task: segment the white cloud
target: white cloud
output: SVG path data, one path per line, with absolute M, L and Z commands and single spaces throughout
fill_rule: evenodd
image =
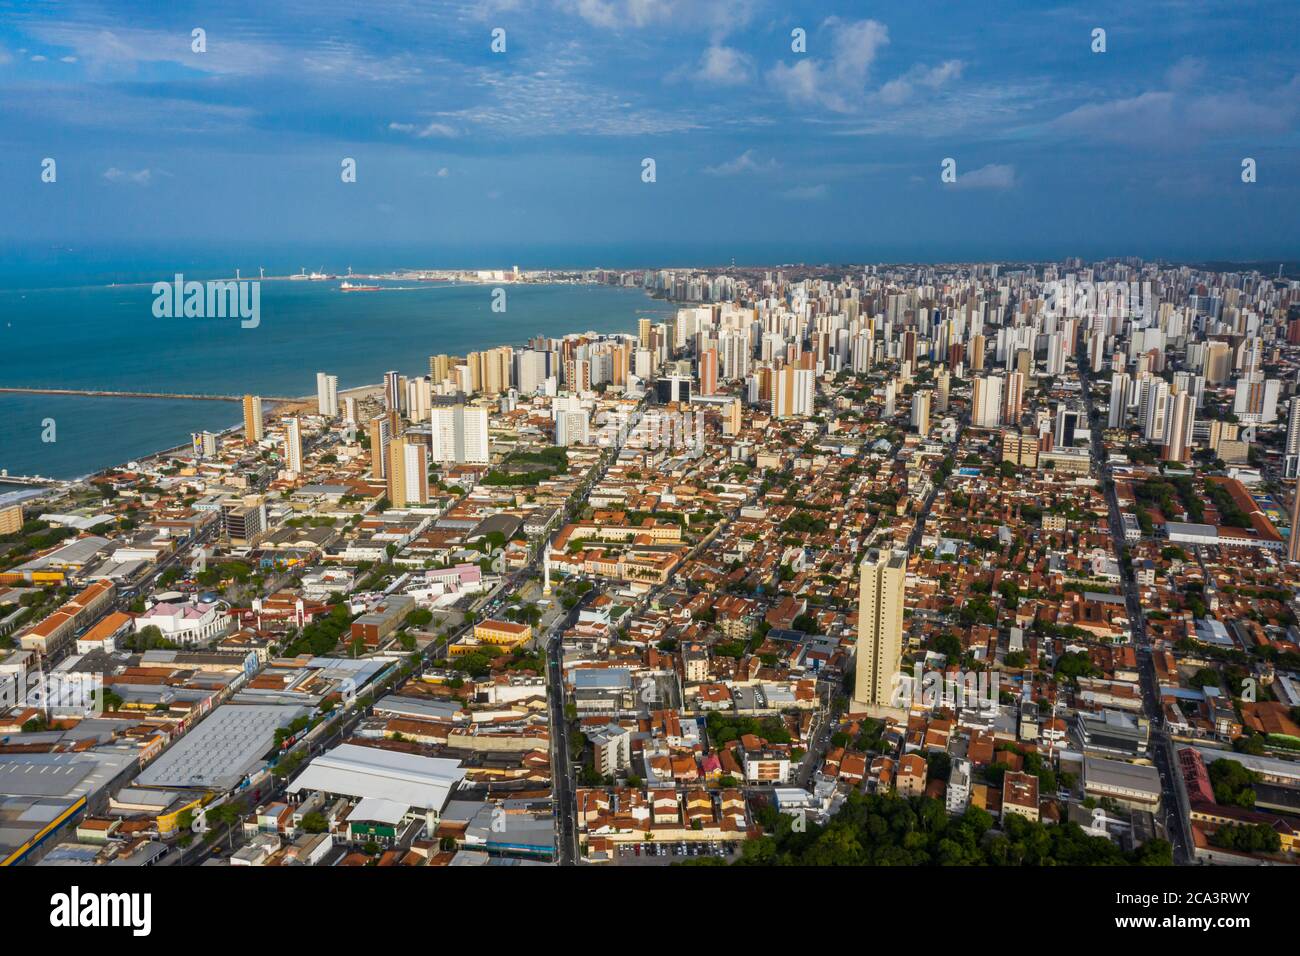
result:
M 955 183 L 947 184 L 950 188 L 961 189 L 1010 189 L 1016 185 L 1016 173 L 1014 165 L 1004 164 L 989 164 L 968 173 L 963 173 L 959 171 Z
M 793 66 L 787 66 L 784 62 L 780 62 L 767 73 L 769 83 L 790 100 L 797 103 L 812 103 L 819 97 L 820 77 L 816 61 L 809 59 L 798 60 Z
M 733 86 L 742 85 L 750 81 L 753 71 L 752 61 L 747 55 L 731 47 L 715 45 L 705 50 L 701 58 L 699 67 L 692 76 L 700 82 L 720 86 Z
M 829 39 L 829 56 L 824 58 L 803 56 L 791 66 L 781 62 L 767 72 L 768 83 L 794 103 L 819 105 L 836 112 L 851 112 L 862 105 L 865 85 L 879 51 L 889 43 L 888 29 L 884 24 L 872 19 L 848 22 L 832 16 L 825 21 L 817 35 L 819 40 Z
M 449 171 L 447 167 L 442 167 L 437 170 L 436 176 L 440 178 L 445 178 L 449 176 Z
M 387 124 L 390 131 L 416 135 L 416 138 L 452 138 L 458 135 L 457 131 L 452 127 L 446 124 L 434 121 L 422 126 L 412 123 L 394 122 Z
M 705 27 L 721 34 L 750 22 L 753 12 L 753 3 L 749 0 L 561 0 L 561 6 L 597 27 L 616 30 L 628 27 L 641 28 L 653 25 L 683 28 Z
M 774 159 L 764 161 L 757 158 L 753 149 L 745 151 L 734 159 L 703 169 L 706 174 L 717 176 L 730 176 L 745 173 L 752 173 L 769 172 L 780 168 L 780 164 Z
M 147 168 L 135 171 L 122 170 L 116 167 L 111 167 L 103 172 L 103 178 L 110 182 L 137 185 L 148 185 L 152 179 L 152 171 Z
M 881 101 L 888 105 L 898 105 L 910 99 L 919 87 L 931 90 L 936 90 L 961 76 L 965 64 L 959 60 L 948 60 L 932 68 L 919 64 L 901 76 L 889 81 L 881 87 L 877 94 Z
M 191 48 L 191 37 L 188 31 L 146 29 L 115 26 L 111 28 L 88 22 L 78 23 L 39 22 L 30 27 L 32 33 L 50 45 L 69 48 L 95 72 L 132 72 L 141 64 L 168 62 L 184 66 L 203 72 L 219 74 L 255 75 L 269 72 L 275 65 L 284 61 L 286 54 L 284 50 L 264 44 L 225 38 L 220 43 L 210 42 L 208 53 L 196 54 Z
M 865 82 L 880 49 L 889 43 L 888 28 L 878 21 L 871 19 L 853 22 L 845 22 L 833 16 L 823 23 L 823 28 L 832 30 L 832 50 L 831 65 L 834 76 L 843 86 L 859 90 Z
M 431 122 L 416 133 L 418 138 L 442 137 L 455 137 L 457 134 L 456 130 L 446 124 L 435 122 Z
M 1295 75 L 1287 84 L 1268 90 L 1241 88 L 1196 95 L 1182 89 L 1147 91 L 1136 96 L 1080 106 L 1060 116 L 1049 124 L 1051 128 L 1070 136 L 1124 143 L 1141 147 L 1180 147 L 1206 138 L 1272 135 L 1293 131 L 1300 116 L 1300 75 Z M 1195 68 L 1179 69 L 1176 65 L 1172 79 L 1190 83 Z

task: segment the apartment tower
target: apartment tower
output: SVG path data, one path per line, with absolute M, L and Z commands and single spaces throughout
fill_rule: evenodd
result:
M 901 550 L 872 551 L 863 560 L 860 570 L 860 605 L 857 637 L 854 711 L 897 711 L 898 705 L 894 699 L 895 679 L 900 670 L 904 623 L 904 606 L 907 553 Z

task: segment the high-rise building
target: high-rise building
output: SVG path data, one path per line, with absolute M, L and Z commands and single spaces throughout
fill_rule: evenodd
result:
M 329 418 L 335 418 L 339 415 L 338 394 L 338 376 L 319 372 L 316 377 L 317 381 L 317 389 L 318 411 L 320 415 Z
M 403 397 L 399 371 L 387 371 L 384 376 L 384 390 L 385 410 L 400 411 Z
M 1284 477 L 1289 478 L 1300 478 L 1300 394 L 1291 398 L 1288 420 L 1288 427 L 1283 459 Z
M 718 370 L 718 353 L 716 349 L 711 347 L 704 350 L 699 356 L 699 394 L 704 396 L 713 395 L 717 392 Z
M 408 440 L 406 436 L 400 436 L 390 442 L 387 455 L 387 492 L 390 503 L 399 508 L 415 504 L 424 504 L 429 502 L 428 469 L 428 455 L 424 445 Z
M 750 332 L 746 329 L 723 329 L 719 336 L 719 348 L 721 355 L 721 376 L 724 380 L 731 381 L 745 378 L 750 372 L 752 349 Z
M 1046 360 L 1046 375 L 1056 377 L 1064 374 L 1066 365 L 1068 338 L 1064 332 L 1053 332 L 1048 337 Z
M 930 427 L 931 390 L 920 390 L 913 393 L 911 414 L 912 424 L 918 435 L 924 437 L 928 435 Z
M 197 458 L 213 458 L 217 456 L 220 446 L 220 440 L 217 434 L 207 431 L 192 433 L 192 451 Z
M 814 415 L 815 405 L 815 371 L 808 369 L 801 369 L 789 364 L 774 372 L 774 389 L 772 403 L 773 416 L 777 418 L 806 417 Z
M 1218 385 L 1226 382 L 1232 370 L 1232 351 L 1228 343 L 1220 341 L 1212 341 L 1206 344 L 1204 351 L 1204 372 L 1207 384 Z
M 935 409 L 938 413 L 942 414 L 947 412 L 949 404 L 949 394 L 950 390 L 951 376 L 947 369 L 941 369 L 937 376 L 937 390 L 935 402 Z
M 262 402 L 261 397 L 254 395 L 244 395 L 243 400 L 244 431 L 246 442 L 260 442 L 264 437 L 264 422 Z
M 1034 468 L 1038 466 L 1039 444 L 1037 435 L 1030 433 L 1023 433 L 1006 430 L 1002 432 L 1001 451 L 1001 460 L 1015 465 Z
M 723 434 L 727 436 L 733 436 L 739 434 L 743 425 L 742 410 L 742 403 L 740 399 L 734 399 L 724 408 L 722 424 Z
M 1300 481 L 1298 481 L 1293 491 L 1293 497 L 1288 555 L 1289 560 L 1293 562 L 1300 562 Z
M 974 379 L 972 398 L 971 421 L 972 427 L 983 428 L 997 428 L 1001 423 L 1003 378 L 999 376 L 986 376 Z
M 579 393 L 591 391 L 592 385 L 591 363 L 588 359 L 571 358 L 565 361 L 564 369 L 566 386 L 571 390 Z
M 463 403 L 434 405 L 431 414 L 432 438 L 431 457 L 434 462 L 484 464 L 490 461 L 489 449 L 488 413 L 485 408 L 467 406 Z
M 552 411 L 555 428 L 555 445 L 560 446 L 567 446 L 585 444 L 589 443 L 589 415 L 580 398 L 573 395 L 556 396 L 552 403 Z
M 1151 379 L 1149 383 L 1143 417 L 1143 435 L 1145 441 L 1163 445 L 1167 434 L 1169 411 L 1170 389 L 1168 384 L 1160 379 Z
M 23 527 L 23 509 L 21 504 L 14 504 L 0 509 L 0 535 L 17 534 Z
M 521 351 L 516 360 L 518 389 L 521 395 L 532 395 L 541 389 L 548 375 L 548 353 L 533 349 Z
M 388 448 L 394 433 L 390 414 L 381 414 L 372 419 L 368 425 L 371 460 L 371 478 L 382 479 L 387 475 Z
M 1280 381 L 1275 379 L 1264 379 L 1261 372 L 1236 379 L 1233 411 L 1241 421 L 1268 424 L 1276 421 L 1276 412 L 1280 389 Z
M 428 419 L 431 403 L 431 385 L 427 378 L 421 376 L 406 380 L 406 405 L 408 416 L 412 422 L 422 422 Z
M 1181 391 L 1172 398 L 1170 405 L 1169 422 L 1165 441 L 1162 447 L 1162 458 L 1167 461 L 1189 462 L 1191 457 L 1192 436 L 1195 418 L 1195 398 L 1190 392 Z
M 296 416 L 283 419 L 284 430 L 284 453 L 285 467 L 295 474 L 301 474 L 303 470 L 302 457 L 302 443 L 300 421 Z
M 871 710 L 898 707 L 894 697 L 895 681 L 900 669 L 904 624 L 904 612 L 907 554 L 902 550 L 873 551 L 864 558 L 861 566 L 855 673 L 854 708 Z
M 1126 422 L 1126 416 L 1131 394 L 1132 378 L 1125 372 L 1117 372 L 1112 375 L 1107 423 L 1107 427 L 1112 429 L 1123 428 Z
M 1003 421 L 1013 425 L 1018 423 L 1023 412 L 1025 375 L 1017 371 L 1007 374 L 1005 379 L 1006 385 L 1003 412 Z
M 1076 437 L 1079 432 L 1082 416 L 1078 411 L 1067 408 L 1063 404 L 1057 411 L 1054 433 L 1054 445 L 1059 448 L 1068 448 L 1073 447 Z
M 480 378 L 478 385 L 483 394 L 498 395 L 509 388 L 511 384 L 511 374 L 514 354 L 511 346 L 501 346 L 477 354 Z

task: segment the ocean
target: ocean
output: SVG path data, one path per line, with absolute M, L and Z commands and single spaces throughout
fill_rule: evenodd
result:
M 638 318 L 669 316 L 673 307 L 633 289 L 588 285 L 506 285 L 506 311 L 493 312 L 491 285 L 385 282 L 383 291 L 341 293 L 338 281 L 266 281 L 261 284 L 260 324 L 244 329 L 237 318 L 155 318 L 150 285 L 0 288 L 0 386 L 214 394 L 313 395 L 317 370 L 339 375 L 339 389 L 378 383 L 387 369 L 409 374 L 426 374 L 430 354 L 457 354 L 499 345 L 522 345 L 535 335 L 559 336 L 571 332 L 636 332 Z M 193 431 L 223 429 L 241 421 L 238 403 L 0 393 L 0 467 L 15 475 L 75 478 L 186 442 Z M 197 271 L 186 278 L 212 278 Z

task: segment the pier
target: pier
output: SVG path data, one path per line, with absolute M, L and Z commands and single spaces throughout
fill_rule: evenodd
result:
M 177 400 L 242 402 L 243 395 L 223 395 L 188 393 L 71 389 L 67 388 L 42 388 L 0 387 L 0 394 L 65 395 L 69 396 Z M 282 403 L 302 401 L 294 398 L 268 396 L 261 396 L 263 402 L 273 402 Z
M 62 479 L 45 477 L 37 475 L 9 475 L 6 470 L 0 468 L 0 485 L 23 485 L 43 487 L 60 487 L 71 483 Z

